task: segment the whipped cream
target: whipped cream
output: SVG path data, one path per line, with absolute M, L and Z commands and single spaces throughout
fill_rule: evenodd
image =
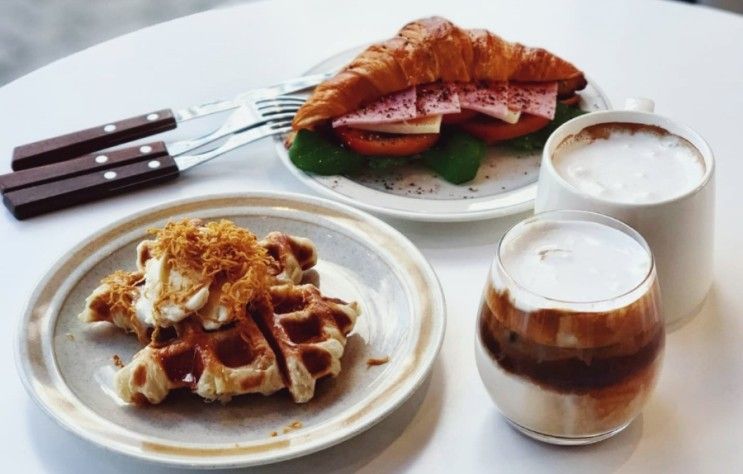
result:
M 199 282 L 173 268 L 167 269 L 163 258 L 153 258 L 145 261 L 145 281 L 140 290 L 140 296 L 135 303 L 135 312 L 138 319 L 144 324 L 151 326 L 168 326 L 181 321 L 190 314 L 200 309 L 207 303 L 209 296 L 209 282 Z M 178 292 L 187 291 L 200 286 L 184 304 L 180 305 L 167 301 L 162 302 L 159 306 L 159 311 L 156 310 L 155 305 L 166 286 L 169 290 Z

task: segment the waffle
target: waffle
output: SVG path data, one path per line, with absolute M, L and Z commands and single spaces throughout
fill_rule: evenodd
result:
M 147 343 L 154 326 L 169 326 L 178 321 L 156 320 L 142 313 L 154 313 L 147 307 L 152 305 L 152 298 L 142 301 L 146 290 L 145 274 L 161 274 L 161 263 L 153 259 L 151 251 L 154 241 L 146 240 L 137 245 L 137 265 L 138 271 L 129 273 L 121 271 L 116 272 L 105 279 L 86 300 L 85 310 L 78 316 L 82 322 L 89 322 L 107 321 L 128 332 L 135 333 L 142 343 Z M 311 240 L 278 232 L 271 232 L 259 243 L 269 254 L 269 271 L 272 277 L 272 285 L 291 283 L 297 284 L 301 282 L 304 271 L 313 267 L 317 260 L 317 252 Z M 201 321 L 204 328 L 212 330 L 229 323 L 232 319 L 230 312 L 216 304 L 219 294 L 216 290 L 219 286 L 219 282 L 211 281 L 196 283 L 193 275 L 186 279 L 178 272 L 177 282 L 174 272 L 168 272 L 169 283 L 180 287 L 185 284 L 190 284 L 197 288 L 193 302 L 183 314 L 187 317 L 192 311 Z M 113 296 L 122 293 L 130 295 L 128 302 L 120 303 Z M 154 272 L 153 266 L 159 267 Z
M 105 278 L 97 288 L 86 298 L 84 311 L 77 317 L 83 322 L 89 323 L 103 321 L 107 321 L 128 332 L 136 334 L 140 342 L 147 343 L 150 339 L 152 327 L 140 320 L 136 315 L 134 302 L 140 297 L 141 287 L 144 283 L 144 274 L 140 272 L 130 272 L 118 271 Z M 123 298 L 117 298 L 116 295 L 127 295 Z
M 355 303 L 348 304 L 339 299 L 323 297 L 317 288 L 312 285 L 285 284 L 271 287 L 270 301 L 256 302 L 250 305 L 248 316 L 216 331 L 206 331 L 195 319 L 188 319 L 171 327 L 156 330 L 149 345 L 136 354 L 133 361 L 117 372 L 115 381 L 116 389 L 126 402 L 159 404 L 172 389 L 188 388 L 205 399 L 227 401 L 233 396 L 248 393 L 260 393 L 267 395 L 286 387 L 297 403 L 307 402 L 313 397 L 316 380 L 328 376 L 335 376 L 340 372 L 346 337 L 353 327 L 358 311 Z M 268 333 L 270 344 L 263 335 Z
M 158 404 L 165 399 L 171 390 L 186 388 L 208 400 L 228 401 L 232 396 L 249 393 L 271 394 L 286 387 L 296 402 L 305 402 L 313 398 L 316 379 L 338 375 L 347 335 L 352 329 L 359 313 L 356 304 L 324 297 L 314 285 L 301 285 L 304 272 L 316 264 L 318 254 L 310 240 L 273 231 L 258 243 L 268 254 L 269 289 L 266 295 L 251 302 L 244 311 L 231 311 L 219 303 L 223 287 L 221 281 L 199 281 L 199 275 L 162 270 L 164 257 L 158 261 L 151 251 L 155 241 L 143 241 L 137 248 L 137 271 L 129 273 L 119 271 L 106 278 L 86 300 L 86 307 L 80 317 L 84 322 L 108 321 L 127 331 L 135 333 L 146 346 L 135 355 L 132 361 L 117 372 L 114 383 L 120 395 L 126 402 Z M 158 279 L 189 290 L 179 313 L 170 310 L 170 317 L 154 318 L 145 309 L 155 299 L 147 293 L 154 287 L 147 279 Z
M 149 345 L 137 353 L 131 362 L 117 372 L 115 378 L 116 389 L 123 400 L 140 404 L 146 403 L 159 404 L 171 390 L 187 388 L 205 399 L 227 401 L 233 396 L 248 393 L 271 394 L 283 388 L 284 384 L 275 354 L 261 332 L 251 318 L 244 317 L 237 321 L 212 332 L 206 331 L 197 320 L 189 319 L 170 327 L 156 330 Z
M 285 370 L 285 380 L 288 389 L 297 403 L 302 403 L 311 399 L 314 394 L 316 380 L 326 376 L 336 376 L 341 370 L 340 360 L 343 354 L 347 335 L 353 329 L 359 310 L 355 302 L 349 304 L 339 299 L 323 297 L 318 289 L 313 285 L 287 285 L 273 286 L 270 290 L 271 308 L 261 308 L 251 307 L 250 312 L 259 324 L 274 342 L 274 347 Z
M 314 245 L 309 239 L 293 236 L 279 232 L 270 232 L 259 244 L 266 249 L 270 257 L 269 269 L 274 279 L 273 284 L 291 283 L 299 284 L 303 277 L 303 273 L 314 266 L 317 261 L 317 253 Z

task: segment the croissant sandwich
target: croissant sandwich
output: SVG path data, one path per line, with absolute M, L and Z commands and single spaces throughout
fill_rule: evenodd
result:
M 545 128 L 554 118 L 558 101 L 574 105 L 579 99 L 574 93 L 587 85 L 583 73 L 572 64 L 543 49 L 509 42 L 486 30 L 460 28 L 440 16 L 413 21 L 404 26 L 394 38 L 369 46 L 335 76 L 318 86 L 297 113 L 292 124 L 295 131 L 318 131 L 339 141 L 344 148 L 365 156 L 411 156 L 423 152 L 437 143 L 442 129 L 455 128 L 490 144 L 513 139 Z

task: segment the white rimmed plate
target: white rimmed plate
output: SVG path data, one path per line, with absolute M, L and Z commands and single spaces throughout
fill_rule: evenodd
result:
M 527 211 L 533 207 L 542 151 L 535 153 L 517 153 L 504 147 L 488 147 L 488 152 L 475 179 L 463 185 L 452 185 L 421 165 L 411 165 L 382 176 L 370 173 L 352 177 L 340 176 L 321 176 L 302 172 L 291 163 L 284 142 L 284 137 L 276 137 L 275 142 L 276 150 L 282 161 L 297 178 L 319 193 L 371 212 L 394 217 L 420 221 L 443 222 L 470 221 L 499 217 Z M 609 99 L 595 83 L 589 80 L 588 85 L 581 93 L 580 107 L 588 111 L 610 109 Z M 310 69 L 307 74 L 324 72 L 338 68 L 346 64 L 363 50 L 362 46 L 337 54 Z
M 93 443 L 140 459 L 183 467 L 231 467 L 264 464 L 301 456 L 336 444 L 369 428 L 400 405 L 423 382 L 437 354 L 444 336 L 445 309 L 442 291 L 433 270 L 413 244 L 386 223 L 347 206 L 305 196 L 261 193 L 216 195 L 179 201 L 140 212 L 105 228 L 66 254 L 40 282 L 30 301 L 19 328 L 16 351 L 18 367 L 25 386 L 40 407 L 65 428 Z M 114 353 L 127 362 L 140 347 L 135 337 L 124 334 L 108 323 L 84 324 L 77 319 L 86 298 L 103 276 L 117 269 L 134 269 L 135 245 L 145 237 L 147 228 L 163 225 L 167 220 L 187 216 L 207 219 L 228 218 L 262 236 L 273 229 L 311 238 L 317 247 L 320 259 L 314 276 L 324 294 L 358 302 L 363 312 L 347 344 L 339 377 L 318 382 L 315 398 L 307 404 L 296 405 L 285 391 L 270 396 L 252 395 L 237 397 L 227 404 L 207 404 L 190 393 L 174 393 L 159 406 L 140 408 L 122 404 L 112 389 Z M 368 358 L 390 357 L 387 364 L 367 368 Z M 283 432 L 297 420 L 303 427 Z

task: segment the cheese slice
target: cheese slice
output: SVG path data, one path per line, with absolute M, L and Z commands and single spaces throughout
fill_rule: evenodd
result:
M 496 117 L 510 124 L 514 124 L 518 122 L 520 118 L 521 111 L 517 110 L 508 109 L 499 116 Z
M 366 124 L 358 124 L 350 125 L 351 128 L 384 133 L 407 134 L 422 134 L 439 133 L 442 120 L 442 115 L 433 115 L 414 119 L 388 123 Z

